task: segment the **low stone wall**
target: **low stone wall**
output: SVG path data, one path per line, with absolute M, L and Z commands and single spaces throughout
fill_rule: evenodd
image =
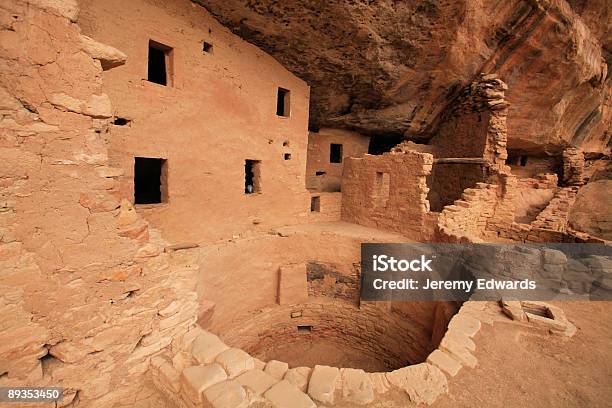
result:
M 342 189 L 342 220 L 366 226 L 374 227 L 389 231 L 396 231 L 412 239 L 421 239 L 424 222 L 429 209 L 427 194 L 429 190 L 426 179 L 432 169 L 433 159 L 431 154 L 407 151 L 389 153 L 377 156 L 366 155 L 362 158 L 350 158 L 346 160 L 344 171 Z
M 199 329 L 193 330 L 186 334 L 175 350 L 162 353 L 151 360 L 151 378 L 161 393 L 177 406 L 183 408 L 200 406 L 223 407 L 228 400 L 235 406 L 248 406 L 253 403 L 272 404 L 279 408 L 314 408 L 318 405 L 333 406 L 337 404 L 355 406 L 391 401 L 398 402 L 399 397 L 416 404 L 432 404 L 439 396 L 448 392 L 448 379 L 452 378 L 464 367 L 475 367 L 479 363 L 473 354 L 477 347 L 473 339 L 480 329 L 486 303 L 469 301 L 465 303 L 457 315 L 452 318 L 438 348 L 428 355 L 426 362 L 401 368 L 393 371 L 368 373 L 360 369 L 342 368 L 319 365 L 312 367 L 289 367 L 287 363 L 274 360 L 264 362 L 237 348 L 231 348 L 212 333 Z

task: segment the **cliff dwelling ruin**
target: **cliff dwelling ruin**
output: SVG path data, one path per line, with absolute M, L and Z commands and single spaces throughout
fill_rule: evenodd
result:
M 425 404 L 440 407 L 606 406 L 612 401 L 611 302 L 465 301 L 364 301 L 361 297 L 361 243 L 529 244 L 558 243 L 610 245 L 612 240 L 611 91 L 612 44 L 610 3 L 606 0 L 410 1 L 80 0 L 0 0 L 0 192 L 0 387 L 60 387 L 63 391 L 61 402 L 22 406 L 88 407 L 205 407 L 224 408 L 409 407 Z M 601 275 L 600 288 L 612 290 L 612 259 L 595 255 L 590 261 Z M 584 289 L 579 278 L 567 275 L 563 291 Z M 538 259 L 555 255 L 543 249 Z

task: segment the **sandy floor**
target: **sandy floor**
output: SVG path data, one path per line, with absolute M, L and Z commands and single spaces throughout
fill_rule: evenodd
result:
M 567 316 L 579 329 L 572 338 L 565 338 L 531 330 L 518 328 L 514 324 L 497 323 L 493 326 L 485 325 L 476 337 L 478 365 L 476 369 L 464 369 L 450 381 L 450 393 L 440 398 L 432 407 L 439 408 L 482 407 L 612 407 L 612 302 L 567 302 L 557 304 L 563 308 Z

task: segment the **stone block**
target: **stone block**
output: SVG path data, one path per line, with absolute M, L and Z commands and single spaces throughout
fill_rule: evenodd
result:
M 278 303 L 282 305 L 305 303 L 308 299 L 308 287 L 306 271 L 306 264 L 296 264 L 294 265 L 289 265 L 281 266 L 279 270 L 278 299 Z
M 222 352 L 216 357 L 215 361 L 223 367 L 227 373 L 229 378 L 233 378 L 246 371 L 254 369 L 254 359 L 247 353 L 241 349 L 231 348 Z
M 481 323 L 478 319 L 468 316 L 461 314 L 456 314 L 451 320 L 449 324 L 448 329 L 452 330 L 456 330 L 468 336 L 468 337 L 472 337 L 479 331 L 481 327 Z
M 379 394 L 383 394 L 387 392 L 390 388 L 390 384 L 386 377 L 386 373 L 376 372 L 378 373 L 369 373 L 370 379 L 372 383 L 374 391 Z
M 316 365 L 313 369 L 309 383 L 308 390 L 308 394 L 314 399 L 320 402 L 330 404 L 334 404 L 335 391 L 340 380 L 340 372 L 339 368 L 320 365 Z
M 284 380 L 277 383 L 264 394 L 264 397 L 274 404 L 275 407 L 280 408 L 316 408 L 316 404 L 312 401 L 310 397 L 301 391 L 294 385 L 287 381 Z
M 210 387 L 204 391 L 204 402 L 203 406 L 207 408 L 244 408 L 248 406 L 247 393 L 237 381 L 233 380 L 227 380 Z
M 201 364 L 207 364 L 212 363 L 219 354 L 224 351 L 230 348 L 222 342 L 217 336 L 207 331 L 204 331 L 198 335 L 193 342 L 192 349 L 192 355 L 197 362 Z
M 288 365 L 287 363 L 275 360 L 270 360 L 266 365 L 264 371 L 270 375 L 280 380 L 283 379 L 288 369 Z
M 279 381 L 270 375 L 262 371 L 263 370 L 254 369 L 245 372 L 235 379 L 245 388 L 252 391 L 255 395 L 260 395 L 267 391 L 271 387 Z
M 181 387 L 184 393 L 192 402 L 197 403 L 202 402 L 202 392 L 206 390 L 206 389 L 227 379 L 227 373 L 217 364 L 211 364 L 213 365 L 201 366 L 194 366 L 186 368 L 182 371 L 181 378 Z
M 448 384 L 445 376 L 439 368 L 427 363 L 416 364 L 386 374 L 387 378 L 391 384 L 405 391 L 409 396 L 411 401 L 417 404 L 423 403 L 430 405 L 436 400 L 439 395 L 444 394 L 448 392 Z
M 312 370 L 310 367 L 297 367 L 288 370 L 285 375 L 284 379 L 295 385 L 299 389 L 303 392 L 307 391 L 310 374 Z
M 367 404 L 373 401 L 374 397 L 374 393 L 372 381 L 366 372 L 360 369 L 346 368 L 341 369 L 342 385 L 342 396 L 343 400 L 352 404 L 363 405 Z
M 448 354 L 440 350 L 434 350 L 427 358 L 426 362 L 431 364 L 437 367 L 451 376 L 455 376 L 460 370 L 462 366 L 460 363 Z

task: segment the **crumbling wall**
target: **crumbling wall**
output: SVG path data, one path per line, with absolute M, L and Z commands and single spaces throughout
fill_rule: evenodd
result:
M 429 203 L 427 199 L 428 190 L 426 179 L 432 168 L 433 158 L 431 154 L 408 151 L 403 153 L 390 153 L 377 156 L 367 155 L 362 158 L 351 158 L 346 160 L 342 185 L 342 220 L 366 226 L 376 227 L 385 230 L 399 232 L 412 239 L 421 239 L 426 216 L 429 211 Z
M 482 75 L 461 91 L 454 104 L 441 115 L 441 124 L 438 132 L 430 142 L 434 149 L 435 160 L 429 183 L 431 189 L 429 196 L 433 211 L 439 211 L 445 206 L 458 199 L 466 188 L 474 187 L 478 182 L 495 182 L 494 175 L 501 170 L 506 171 L 505 162 L 507 157 L 506 146 L 507 141 L 506 118 L 509 104 L 504 100 L 507 87 L 494 73 L 490 75 Z M 482 159 L 482 163 L 469 162 L 474 159 Z
M 306 185 L 309 190 L 313 191 L 338 192 L 341 188 L 342 175 L 344 164 L 344 158 L 353 157 L 360 157 L 367 153 L 370 138 L 355 132 L 339 129 L 323 128 L 316 132 L 310 132 L 308 138 L 308 146 L 306 172 Z M 341 163 L 330 163 L 330 147 L 332 143 L 341 145 L 343 159 Z
M 123 200 L 118 184 L 122 169 L 110 165 L 108 158 L 108 124 L 113 110 L 109 96 L 102 91 L 102 70 L 124 63 L 126 57 L 122 52 L 84 36 L 75 22 L 79 10 L 74 1 L 51 2 L 18 0 L 1 3 L 0 80 L 0 162 L 2 206 L 0 219 L 0 386 L 30 385 L 66 387 L 64 405 L 77 400 L 81 406 L 100 407 L 135 404 L 150 397 L 153 391 L 144 385 L 143 374 L 147 369 L 150 355 L 171 346 L 194 325 L 198 307 L 193 276 L 198 267 L 193 254 L 187 252 L 165 253 L 162 237 L 137 215 L 128 201 Z
M 199 242 L 221 239 L 256 231 L 264 232 L 273 227 L 308 221 L 309 196 L 305 186 L 304 171 L 307 153 L 309 89 L 307 84 L 293 75 L 267 54 L 236 36 L 222 26 L 203 8 L 187 0 L 164 2 L 144 0 L 123 1 L 119 0 L 96 1 L 82 0 L 79 22 L 86 34 L 120 49 L 129 56 L 126 65 L 103 73 L 103 88 L 114 103 L 113 116 L 129 121 L 111 125 L 110 162 L 124 171 L 119 177 L 119 190 L 124 197 L 134 197 L 134 157 L 162 158 L 167 160 L 167 202 L 150 205 L 137 205 L 137 209 L 172 242 Z M 166 86 L 147 81 L 148 45 L 150 40 L 172 48 L 172 85 Z M 260 161 L 260 192 L 245 194 L 245 160 Z M 279 87 L 290 91 L 288 116 L 277 116 L 277 92 Z M 207 51 L 203 51 L 203 41 L 213 46 Z
M 584 176 L 585 160 L 583 152 L 579 149 L 575 148 L 566 148 L 563 152 L 563 181 L 565 185 L 580 185 L 584 183 Z

